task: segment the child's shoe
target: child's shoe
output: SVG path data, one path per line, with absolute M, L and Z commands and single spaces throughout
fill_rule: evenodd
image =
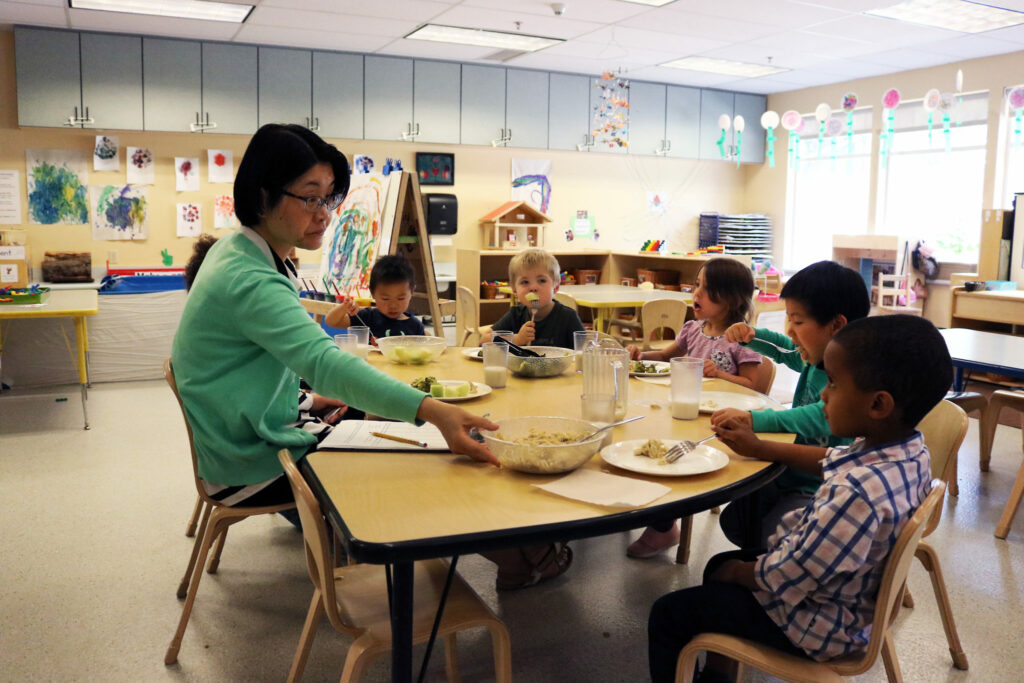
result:
M 650 558 L 679 543 L 680 533 L 678 523 L 674 523 L 669 531 L 661 532 L 652 527 L 646 528 L 640 537 L 627 547 L 627 555 L 632 558 L 643 559 Z

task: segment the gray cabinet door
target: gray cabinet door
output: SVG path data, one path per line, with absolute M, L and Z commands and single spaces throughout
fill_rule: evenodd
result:
M 590 134 L 590 77 L 551 72 L 550 77 L 550 102 L 548 119 L 549 149 L 576 150 L 578 145 L 589 140 Z
M 657 84 L 633 81 L 630 85 L 629 98 L 628 153 L 635 155 L 652 155 L 661 150 L 665 140 L 666 100 L 666 86 Z
M 461 144 L 478 145 L 490 145 L 493 141 L 501 138 L 506 127 L 506 69 L 497 67 L 462 64 L 461 112 Z
M 190 131 L 190 124 L 197 122 L 202 110 L 202 51 L 200 42 L 144 37 L 142 45 L 143 56 L 144 130 L 186 132 Z
M 15 52 L 19 126 L 63 126 L 77 112 L 82 115 L 81 100 L 79 34 L 75 32 L 17 27 L 15 31 Z
M 202 86 L 204 115 L 209 117 L 209 122 L 218 124 L 210 131 L 218 133 L 253 134 L 258 126 L 258 62 L 257 47 L 216 43 L 202 43 L 202 67 L 203 77 Z
M 93 122 L 85 127 L 143 130 L 142 46 L 140 36 L 82 33 L 80 37 L 81 43 L 81 72 L 82 102 Z
M 669 147 L 667 156 L 677 158 L 688 158 L 695 159 L 699 157 L 700 134 L 701 89 L 681 86 L 668 85 L 666 99 L 666 142 Z
M 258 65 L 259 101 L 258 116 L 260 125 L 271 123 L 296 124 L 308 127 L 312 126 L 311 114 L 312 104 L 312 53 L 308 50 L 262 47 L 258 48 L 259 61 Z
M 507 134 L 511 139 L 508 146 L 530 148 L 548 148 L 549 72 L 515 69 L 507 69 L 506 102 L 506 122 Z
M 762 95 L 735 93 L 735 115 L 743 116 L 745 124 L 745 129 L 742 134 L 740 157 L 740 162 L 762 163 L 764 159 L 765 131 L 760 124 L 760 118 L 766 110 L 766 97 Z M 733 130 L 733 138 L 735 142 L 735 130 Z
M 730 119 L 730 128 L 727 132 L 723 147 L 727 155 L 733 140 L 731 122 L 734 111 L 734 94 L 730 92 L 702 89 L 701 94 L 700 159 L 719 160 L 723 157 L 717 143 L 721 136 L 721 129 L 718 123 L 721 114 L 727 114 Z
M 313 127 L 321 136 L 338 138 L 363 139 L 363 55 L 313 51 Z
M 414 128 L 417 132 L 416 140 L 423 142 L 458 144 L 460 136 L 461 71 L 458 63 L 415 60 L 414 65 L 413 114 Z
M 602 89 L 597 86 L 598 77 L 589 77 L 588 82 L 590 97 L 590 102 L 588 124 L 588 130 L 593 137 L 592 141 L 596 144 L 588 149 L 593 152 L 619 154 L 627 154 L 628 147 L 620 146 L 613 141 L 613 135 L 603 137 L 599 135 L 593 136 L 593 130 L 599 125 L 595 118 L 603 102 Z M 617 136 L 628 143 L 629 128 L 628 122 L 624 131 L 620 131 Z M 621 111 L 628 121 L 629 109 Z M 620 91 L 623 95 L 626 91 Z
M 372 56 L 367 54 L 364 61 L 365 77 L 364 95 L 365 99 L 365 112 L 364 135 L 365 139 L 392 140 L 401 140 L 403 133 L 411 133 L 413 120 L 413 60 L 404 58 Z

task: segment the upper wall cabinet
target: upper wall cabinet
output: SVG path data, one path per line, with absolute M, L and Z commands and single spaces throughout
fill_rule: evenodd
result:
M 530 148 L 547 148 L 549 131 L 547 117 L 549 106 L 549 76 L 547 72 L 516 69 L 508 69 L 507 74 L 506 101 L 506 136 L 508 146 Z
M 365 76 L 364 88 L 365 108 L 364 137 L 368 139 L 385 140 L 396 140 L 411 139 L 415 132 L 413 126 L 413 59 L 368 55 L 364 58 Z
M 415 60 L 413 79 L 413 133 L 416 141 L 435 143 L 458 144 L 460 139 L 460 127 L 459 112 L 461 96 L 461 69 L 459 64 L 455 63 L 420 60 Z
M 141 38 L 136 36 L 83 33 L 80 37 L 81 47 L 82 102 L 87 111 L 86 116 L 96 122 L 87 125 L 91 127 L 140 130 L 143 126 L 143 100 Z
M 557 73 L 550 73 L 550 105 L 548 115 L 549 149 L 576 150 L 578 145 L 587 143 L 590 139 L 590 77 Z
M 460 139 L 461 144 L 480 145 L 503 144 L 506 135 L 506 68 L 465 64 L 461 68 L 462 85 L 461 90 Z
M 667 156 L 675 158 L 686 158 L 695 159 L 699 157 L 700 137 L 701 93 L 700 89 L 681 86 L 668 85 L 666 91 L 666 136 Z
M 270 123 L 296 124 L 313 128 L 312 103 L 312 51 L 306 50 L 258 47 L 258 109 L 259 125 Z
M 194 124 L 199 123 L 202 110 L 202 57 L 200 42 L 144 37 L 143 43 L 144 85 L 144 128 L 148 130 L 190 132 Z
M 664 154 L 667 149 L 665 129 L 666 117 L 666 86 L 653 83 L 631 82 L 629 93 L 629 125 L 628 129 L 629 153 L 635 155 Z
M 740 149 L 740 161 L 748 163 L 762 163 L 764 159 L 765 143 L 765 132 L 760 123 L 761 116 L 766 110 L 766 96 L 736 93 L 734 110 L 736 115 L 744 116 L 745 129 L 742 134 Z M 733 144 L 735 144 L 736 136 L 735 130 L 733 130 Z
M 209 124 L 208 130 L 224 133 L 253 134 L 258 126 L 258 63 L 257 48 L 252 46 L 215 43 L 202 43 L 203 99 L 203 125 Z
M 363 139 L 363 55 L 315 51 L 312 56 L 313 90 L 312 128 L 324 137 L 358 139 Z

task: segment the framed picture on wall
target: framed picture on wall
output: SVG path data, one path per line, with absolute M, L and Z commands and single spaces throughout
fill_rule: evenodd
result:
M 444 153 L 432 153 L 416 152 L 416 170 L 420 185 L 454 185 L 454 154 Z

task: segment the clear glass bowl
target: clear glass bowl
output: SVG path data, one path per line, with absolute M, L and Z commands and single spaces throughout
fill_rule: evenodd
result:
M 404 336 L 378 337 L 377 342 L 378 347 L 384 356 L 392 362 L 400 364 L 423 364 L 436 360 L 444 351 L 448 342 L 442 337 L 415 335 L 406 335 Z
M 507 367 L 514 375 L 531 378 L 556 376 L 561 374 L 574 364 L 575 353 L 573 350 L 560 347 L 540 346 L 530 346 L 529 349 L 543 356 L 539 358 L 516 356 L 510 353 L 507 358 Z
M 597 428 L 588 421 L 571 418 L 537 416 L 509 418 L 495 420 L 500 427 L 497 431 L 479 430 L 487 446 L 505 468 L 527 473 L 552 474 L 572 471 L 583 465 L 599 450 L 607 432 L 602 432 L 582 442 L 546 445 L 517 443 L 516 440 L 538 432 L 549 434 L 573 434 L 578 438 L 593 433 Z

